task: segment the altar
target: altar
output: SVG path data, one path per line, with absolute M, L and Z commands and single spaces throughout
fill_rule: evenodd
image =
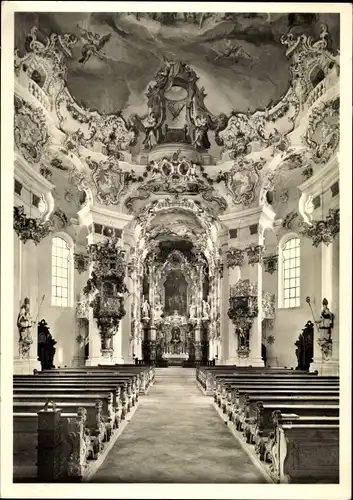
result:
M 167 361 L 169 366 L 179 366 L 183 365 L 183 362 L 189 359 L 189 354 L 187 353 L 174 354 L 170 353 L 163 353 L 162 358 Z
M 162 359 L 167 360 L 169 365 L 182 365 L 184 361 L 189 359 L 189 347 L 190 339 L 188 335 L 188 324 L 187 319 L 184 315 L 179 315 L 176 309 L 173 314 L 167 317 L 161 322 L 157 342 L 158 340 Z

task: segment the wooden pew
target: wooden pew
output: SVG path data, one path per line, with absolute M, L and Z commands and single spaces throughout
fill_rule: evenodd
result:
M 70 405 L 85 407 L 88 402 L 89 406 L 86 408 L 101 408 L 101 420 L 104 424 L 105 430 L 103 438 L 109 442 L 111 433 L 115 425 L 116 420 L 115 409 L 113 403 L 113 393 L 108 391 L 104 392 L 89 393 L 88 391 L 84 390 L 76 394 L 67 394 L 57 393 L 56 390 L 48 390 L 44 393 L 38 392 L 34 389 L 31 394 L 25 393 L 15 393 L 13 399 L 13 407 L 18 406 L 18 403 L 23 403 L 28 409 L 35 403 L 39 403 L 43 405 L 49 400 L 62 408 L 64 403 L 69 412 Z M 89 412 L 87 418 L 87 426 L 93 431 L 97 431 L 100 426 L 97 424 L 101 421 L 97 417 L 97 411 L 93 412 Z
M 339 414 L 339 407 L 338 400 L 334 401 L 330 401 L 330 404 L 318 404 L 307 399 L 300 402 L 292 400 L 287 402 L 283 401 L 274 401 L 266 403 L 258 401 L 255 406 L 255 413 L 251 416 L 245 411 L 239 419 L 236 414 L 233 421 L 237 429 L 242 432 L 248 443 L 254 443 L 256 452 L 259 454 L 260 460 L 264 460 L 267 441 L 273 429 L 272 414 L 276 409 L 284 413 L 294 413 L 300 416 L 326 416 L 337 417 Z
M 25 482 L 36 478 L 45 481 L 63 479 L 67 478 L 81 480 L 87 467 L 87 460 L 94 456 L 94 447 L 86 430 L 86 412 L 85 408 L 79 408 L 77 413 L 71 413 L 63 414 L 55 408 L 57 414 L 56 423 L 58 430 L 55 435 L 57 439 L 55 454 L 57 465 L 54 478 L 49 472 L 45 463 L 48 459 L 43 438 L 48 437 L 48 430 L 50 426 L 48 419 L 52 405 L 48 404 L 37 413 L 13 413 L 13 482 Z M 45 422 L 43 425 L 43 417 Z
M 299 388 L 304 387 L 316 387 L 317 389 L 331 387 L 336 390 L 338 389 L 338 382 L 327 382 L 321 378 L 312 379 L 308 379 L 304 381 L 297 379 L 285 379 L 264 376 L 260 379 L 239 378 L 235 380 L 224 382 L 221 379 L 214 390 L 214 399 L 218 406 L 221 406 L 223 400 L 231 402 L 233 392 L 240 386 L 247 386 L 250 388 L 260 386 L 267 387 L 270 385 L 276 386 L 285 385 L 295 386 Z
M 215 379 L 222 376 L 225 377 L 232 377 L 253 375 L 258 377 L 264 375 L 286 376 L 307 377 L 317 377 L 317 372 L 311 373 L 295 370 L 291 370 L 283 368 L 250 367 L 220 366 L 214 367 L 205 367 L 197 369 L 196 374 L 196 379 L 207 393 L 210 393 L 213 389 Z
M 40 376 L 46 375 L 48 374 L 52 376 L 60 376 L 63 374 L 80 374 L 84 373 L 89 374 L 93 373 L 98 375 L 109 372 L 129 377 L 130 376 L 137 377 L 140 381 L 140 387 L 141 393 L 145 393 L 149 387 L 153 384 L 155 376 L 155 369 L 152 367 L 129 365 L 100 365 L 92 367 L 68 368 L 63 368 L 38 372 L 36 373 Z
M 221 396 L 220 406 L 223 412 L 230 416 L 239 405 L 240 401 L 242 401 L 245 394 L 254 395 L 260 393 L 266 394 L 291 395 L 309 394 L 318 396 L 323 395 L 339 397 L 339 388 L 331 385 L 326 386 L 322 385 L 310 384 L 300 385 L 281 382 L 276 384 L 266 383 L 252 385 L 248 384 L 238 384 L 227 388 L 225 392 Z
M 13 392 L 15 398 L 25 401 L 23 397 L 34 396 L 38 399 L 51 399 L 51 395 L 63 402 L 67 400 L 66 396 L 68 395 L 77 399 L 83 394 L 100 399 L 100 393 L 98 393 L 99 388 L 89 386 L 91 387 L 78 387 L 77 384 L 66 384 L 65 387 L 58 387 L 51 384 L 42 383 L 41 385 L 21 385 L 14 387 Z M 105 386 L 106 390 L 104 392 L 105 395 L 112 394 L 112 407 L 113 409 L 111 419 L 109 416 L 110 408 L 103 408 L 104 413 L 106 411 L 108 416 L 108 420 L 111 424 L 113 429 L 118 428 L 122 420 L 124 419 L 127 412 L 127 404 L 123 397 L 121 399 L 121 390 L 120 386 L 116 387 L 116 385 L 107 383 Z
M 267 459 L 271 464 L 270 470 L 276 483 L 339 483 L 339 426 L 338 419 L 328 417 L 310 416 L 300 416 L 296 414 L 283 414 L 278 410 L 273 414 L 274 431 L 271 436 L 266 447 Z
M 131 377 L 123 377 L 113 374 L 104 375 L 100 374 L 99 376 L 90 375 L 87 377 L 83 374 L 71 376 L 64 374 L 59 377 L 56 376 L 52 377 L 49 375 L 45 377 L 38 377 L 35 375 L 21 376 L 14 378 L 14 387 L 25 387 L 38 385 L 44 381 L 45 384 L 63 387 L 65 383 L 75 384 L 79 387 L 85 387 L 89 386 L 98 388 L 99 389 L 104 388 L 108 382 L 117 384 L 115 386 L 120 386 L 123 398 L 126 391 L 127 397 L 128 411 L 137 403 L 139 395 L 139 384 L 137 380 L 134 381 Z
M 61 388 L 63 389 L 76 387 L 81 390 L 85 390 L 88 386 L 96 391 L 100 391 L 102 389 L 110 389 L 114 394 L 118 389 L 120 392 L 120 396 L 123 405 L 126 409 L 125 414 L 138 400 L 138 392 L 128 381 L 120 379 L 110 378 L 105 381 L 92 379 L 88 381 L 85 379 L 69 378 L 65 378 L 58 380 L 49 378 L 47 379 L 34 380 L 29 379 L 21 381 L 15 381 L 13 385 L 14 389 L 30 389 L 38 387 L 39 388 Z
M 213 396 L 216 392 L 218 395 L 225 391 L 227 387 L 236 386 L 236 384 L 242 382 L 251 384 L 264 383 L 267 381 L 271 381 L 274 383 L 282 381 L 283 382 L 290 382 L 294 384 L 300 384 L 304 385 L 309 383 L 319 385 L 330 385 L 337 386 L 339 380 L 328 377 L 304 377 L 288 376 L 284 377 L 275 375 L 265 374 L 258 376 L 252 374 L 244 376 L 234 376 L 225 378 L 223 377 L 215 377 L 213 384 Z
M 52 394 L 51 400 L 61 409 L 63 416 L 66 413 L 77 413 L 80 408 L 84 408 L 87 412 L 86 426 L 90 433 L 92 444 L 95 448 L 97 454 L 104 447 L 103 443 L 109 441 L 112 430 L 112 424 L 106 421 L 107 419 L 103 414 L 103 400 L 98 400 L 94 402 L 90 402 L 82 395 L 79 400 L 68 401 L 62 402 L 53 395 Z M 20 398 L 13 401 L 13 413 L 37 413 L 45 404 L 45 399 L 37 399 L 33 400 Z

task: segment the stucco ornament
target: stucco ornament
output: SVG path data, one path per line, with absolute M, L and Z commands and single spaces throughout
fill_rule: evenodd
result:
M 219 137 L 226 151 L 231 151 L 233 158 L 241 155 L 245 155 L 250 152 L 249 148 L 252 141 L 260 139 L 254 125 L 247 115 L 239 113 L 231 115 L 228 121 L 227 126 L 223 131 L 219 132 Z
M 231 197 L 234 204 L 250 205 L 255 200 L 256 192 L 259 182 L 259 172 L 263 167 L 265 163 L 264 158 L 256 162 L 255 161 L 242 158 L 235 162 L 232 168 L 228 171 L 220 174 L 217 180 L 220 181 L 224 181 L 227 192 Z
M 49 135 L 45 116 L 42 110 L 38 108 L 35 108 L 18 97 L 15 97 L 14 108 L 15 106 L 14 129 L 14 137 L 16 147 L 26 160 L 31 163 L 37 163 L 40 161 L 43 151 L 49 140 Z
M 225 199 L 218 194 L 213 188 L 213 182 L 203 171 L 201 165 L 192 162 L 185 157 L 180 155 L 180 149 L 170 157 L 165 157 L 158 161 L 153 161 L 149 163 L 143 176 L 143 181 L 139 185 L 137 192 L 131 194 L 125 201 L 125 206 L 132 212 L 135 201 L 148 199 L 153 194 L 182 194 L 201 195 L 205 200 L 215 204 L 215 210 L 224 211 L 227 206 Z
M 326 25 L 322 24 L 319 38 L 317 41 L 313 41 L 312 37 L 303 34 L 297 37 L 290 33 L 281 37 L 281 43 L 287 46 L 286 55 L 292 59 L 292 63 L 290 69 L 292 80 L 292 86 L 298 97 L 302 105 L 306 102 L 315 88 L 321 86 L 325 91 L 325 77 L 331 71 L 335 71 L 339 74 L 339 57 L 335 55 L 328 50 L 328 45 L 329 33 Z M 320 72 L 323 77 L 319 78 Z
M 339 144 L 340 135 L 339 128 L 339 115 L 340 99 L 336 97 L 336 99 L 326 102 L 321 103 L 313 109 L 310 115 L 307 129 L 302 138 L 303 143 L 309 148 L 309 152 L 313 161 L 316 163 L 326 163 L 331 157 L 336 150 Z
M 137 179 L 133 171 L 127 172 L 123 171 L 120 167 L 117 158 L 111 157 L 106 160 L 103 160 L 99 162 L 89 159 L 87 163 L 92 173 L 91 175 L 94 187 L 95 187 L 97 200 L 101 203 L 116 205 L 120 202 L 123 194 L 126 190 L 130 182 L 135 182 Z

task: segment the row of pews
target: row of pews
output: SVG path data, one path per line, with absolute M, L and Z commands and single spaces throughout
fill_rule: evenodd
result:
M 155 372 L 154 367 L 135 365 L 101 365 L 96 367 L 68 368 L 36 372 L 32 375 L 13 375 L 13 477 L 16 482 L 33 481 L 44 482 L 67 481 L 81 481 L 95 462 L 107 448 L 107 443 L 113 440 L 129 417 L 129 413 L 136 407 L 140 396 L 146 394 L 154 382 Z
M 203 391 L 214 398 L 214 403 L 222 413 L 232 432 L 241 439 L 251 454 L 260 461 L 274 483 L 339 483 L 339 376 L 320 376 L 316 374 L 279 368 L 275 369 L 254 367 L 216 366 L 214 367 L 199 367 L 196 371 L 196 378 Z

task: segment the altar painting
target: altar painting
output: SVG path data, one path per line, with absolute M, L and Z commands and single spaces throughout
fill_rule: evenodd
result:
M 187 288 L 188 286 L 186 280 L 181 271 L 177 270 L 172 270 L 174 271 L 170 271 L 164 284 L 165 292 L 165 311 L 166 315 L 173 315 L 176 310 L 179 315 L 186 316 L 187 314 Z

